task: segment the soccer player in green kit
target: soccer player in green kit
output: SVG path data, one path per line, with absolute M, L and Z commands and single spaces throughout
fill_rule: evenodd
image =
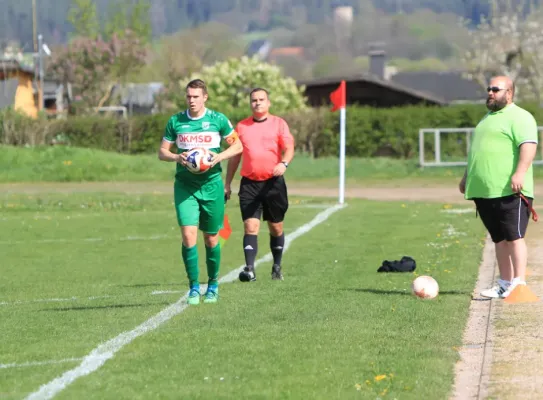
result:
M 208 275 L 208 287 L 204 297 L 204 303 L 216 303 L 218 299 L 218 281 L 221 253 L 218 234 L 223 225 L 224 213 L 224 189 L 220 162 L 242 153 L 243 147 L 231 123 L 223 114 L 206 108 L 205 104 L 208 98 L 206 84 L 197 78 L 186 85 L 186 98 L 188 109 L 172 116 L 167 124 L 158 155 L 160 160 L 177 163 L 174 187 L 174 200 L 177 218 L 182 233 L 182 256 L 189 282 L 188 303 L 194 305 L 199 304 L 200 300 L 198 253 L 196 245 L 198 228 L 203 231 L 206 253 L 206 263 Z M 212 152 L 212 167 L 204 174 L 193 174 L 186 169 L 186 152 L 197 147 L 202 147 Z M 225 140 L 229 146 L 222 153 L 220 148 L 221 140 Z M 177 148 L 176 152 L 171 151 L 174 144 Z

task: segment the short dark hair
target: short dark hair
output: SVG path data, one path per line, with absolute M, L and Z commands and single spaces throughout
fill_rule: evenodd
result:
M 207 87 L 204 81 L 200 79 L 193 79 L 195 80 L 191 80 L 186 86 L 186 90 L 189 88 L 198 89 L 202 89 L 203 93 L 203 94 L 207 94 Z
M 261 92 L 259 91 L 265 92 L 267 97 L 269 98 L 269 91 L 263 88 L 259 87 L 252 89 L 249 95 L 250 98 L 253 96 L 251 95 L 257 92 Z

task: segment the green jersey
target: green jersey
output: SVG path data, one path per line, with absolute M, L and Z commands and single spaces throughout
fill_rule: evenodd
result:
M 520 146 L 524 143 L 538 143 L 538 129 L 535 119 L 529 112 L 514 104 L 510 104 L 499 111 L 487 113 L 475 128 L 468 156 L 467 177 L 465 195 L 465 199 L 482 198 L 495 198 L 508 196 L 513 194 L 511 187 L 511 179 L 516 170 L 520 154 Z M 532 166 L 530 166 L 525 175 L 522 193 L 530 197 L 534 197 L 534 187 Z
M 187 110 L 174 115 L 169 120 L 165 129 L 163 140 L 176 144 L 179 154 L 198 147 L 205 148 L 217 153 L 220 152 L 221 139 L 224 139 L 233 133 L 234 129 L 230 121 L 221 113 L 206 108 L 204 114 L 197 118 L 192 118 Z M 193 174 L 180 164 L 177 164 L 176 175 L 176 179 L 180 181 L 203 182 L 221 175 L 221 167 L 220 162 L 208 171 L 202 174 Z

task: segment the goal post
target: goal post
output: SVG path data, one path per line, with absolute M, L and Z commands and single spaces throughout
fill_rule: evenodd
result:
M 443 167 L 466 166 L 471 140 L 471 136 L 476 128 L 424 128 L 419 130 L 419 167 Z M 455 135 L 456 138 L 462 138 L 456 140 L 457 144 L 457 151 L 461 147 L 464 151 L 463 155 L 454 157 L 444 155 L 442 147 L 443 142 L 445 135 Z M 542 141 L 543 126 L 538 128 L 540 148 L 533 163 L 535 165 L 543 165 L 542 153 L 543 151 L 543 139 Z M 433 160 L 427 158 L 428 148 L 429 146 L 434 155 Z M 450 144 L 452 138 L 447 138 Z

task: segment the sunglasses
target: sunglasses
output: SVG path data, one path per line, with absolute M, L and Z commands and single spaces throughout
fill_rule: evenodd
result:
M 496 93 L 502 90 L 506 90 L 507 89 L 496 87 L 498 86 L 494 86 L 490 87 L 487 87 L 486 90 L 487 92 L 492 91 L 494 93 Z

